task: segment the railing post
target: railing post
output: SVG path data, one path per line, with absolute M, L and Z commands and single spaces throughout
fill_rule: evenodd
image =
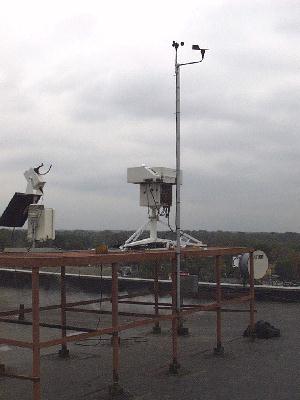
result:
M 115 398 L 123 394 L 124 394 L 124 390 L 119 384 L 119 360 L 120 344 L 118 330 L 118 324 L 119 326 L 118 317 L 118 264 L 113 262 L 112 267 L 112 291 L 111 295 L 112 311 L 112 322 L 113 332 L 112 336 L 113 356 L 113 375 L 112 373 L 113 383 L 109 387 L 109 394 L 111 399 Z
M 154 298 L 155 306 L 154 304 L 155 317 L 158 317 L 159 315 L 159 309 L 158 305 L 159 297 L 158 295 L 159 291 L 159 283 L 158 279 L 159 271 L 159 263 L 157 262 L 155 262 L 154 269 Z M 160 321 L 156 321 L 152 331 L 155 334 L 160 334 L 161 332 L 161 328 L 159 322 Z
M 177 282 L 176 259 L 173 259 L 172 262 L 172 318 L 172 362 L 169 367 L 169 372 L 174 375 L 178 374 L 178 369 L 180 368 L 180 364 L 178 362 L 178 323 L 179 317 L 177 303 Z
M 249 275 L 250 287 L 250 336 L 254 341 L 255 335 L 255 301 L 254 282 L 254 265 L 253 252 L 250 252 L 249 258 L 250 264 L 250 271 Z
M 61 266 L 61 282 L 60 280 L 61 287 L 61 323 L 62 327 L 61 330 L 61 334 L 62 338 L 66 338 L 66 325 L 67 321 L 66 314 L 66 270 L 65 266 Z M 69 351 L 66 343 L 62 343 L 60 351 L 59 349 L 59 356 L 63 358 L 69 357 Z
M 33 363 L 32 367 L 33 383 L 33 400 L 41 400 L 40 383 L 40 329 L 39 322 L 40 324 L 39 297 L 39 268 L 32 268 L 32 347 L 32 353 Z
M 216 300 L 217 304 L 216 319 L 216 328 L 217 344 L 215 349 L 214 350 L 214 354 L 217 355 L 223 355 L 224 353 L 224 349 L 222 345 L 222 332 L 221 328 L 222 328 L 221 304 L 222 300 L 221 283 L 221 258 L 218 254 L 215 259 L 215 268 L 216 290 Z

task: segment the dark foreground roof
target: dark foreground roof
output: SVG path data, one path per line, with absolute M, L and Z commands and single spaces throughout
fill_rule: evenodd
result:
M 161 335 L 152 335 L 150 326 L 125 332 L 121 337 L 121 359 L 120 384 L 133 395 L 136 400 L 257 400 L 298 400 L 300 396 L 300 306 L 296 303 L 277 303 L 259 302 L 257 306 L 258 311 L 257 318 L 266 320 L 282 330 L 281 338 L 251 341 L 241 336 L 248 323 L 248 313 L 223 313 L 223 332 L 225 352 L 224 358 L 213 356 L 213 349 L 215 345 L 215 312 L 202 312 L 188 319 L 186 323 L 190 331 L 190 337 L 179 337 L 180 345 L 179 360 L 181 364 L 180 374 L 175 377 L 168 374 L 171 352 L 170 323 L 164 323 Z M 53 400 L 107 400 L 108 386 L 111 382 L 111 352 L 110 337 L 104 335 L 101 340 L 97 339 L 70 345 L 70 359 L 58 359 L 56 347 L 42 351 L 41 365 L 42 369 L 42 399 Z M 0 345 L 0 361 L 6 364 L 6 369 L 23 374 L 31 370 L 31 351 Z M 31 400 L 31 382 L 4 378 L 0 378 L 0 400 Z M 30 303 L 29 290 L 0 289 L 1 298 L 0 309 L 6 309 L 20 302 Z M 103 324 L 111 319 L 107 315 L 98 320 L 97 316 L 75 313 L 69 313 L 68 322 L 74 325 L 95 327 L 96 323 Z M 19 339 L 30 338 L 32 327 L 0 323 L 1 336 L 7 336 L 10 331 Z M 42 294 L 44 303 L 57 300 L 57 292 L 44 291 Z M 41 328 L 42 337 L 49 338 L 59 335 L 59 331 Z M 42 319 L 55 322 L 59 317 L 57 311 L 50 311 Z M 76 293 L 71 293 L 70 298 L 76 298 Z

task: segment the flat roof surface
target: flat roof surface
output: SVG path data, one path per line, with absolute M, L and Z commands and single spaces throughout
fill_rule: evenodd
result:
M 249 314 L 244 312 L 223 313 L 223 343 L 225 350 L 224 358 L 212 355 L 215 344 L 215 312 L 200 312 L 187 319 L 185 324 L 189 329 L 190 335 L 186 337 L 179 337 L 179 358 L 181 368 L 178 376 L 169 376 L 168 367 L 171 360 L 171 340 L 170 323 L 163 323 L 161 335 L 152 335 L 150 326 L 131 330 L 121 333 L 120 384 L 137 400 L 275 400 L 300 400 L 300 333 L 299 303 L 281 303 L 259 302 L 257 306 L 257 319 L 263 319 L 281 329 L 282 337 L 265 340 L 257 339 L 253 342 L 241 336 L 248 324 Z M 59 347 L 44 349 L 41 354 L 42 399 L 53 400 L 103 400 L 108 398 L 108 386 L 111 382 L 112 352 L 109 335 L 99 339 L 69 344 L 70 359 L 60 359 L 57 354 Z M 31 373 L 31 350 L 20 349 L 0 344 L 0 361 L 6 365 L 7 371 L 18 373 Z M 0 377 L 0 400 L 32 400 L 32 382 Z M 0 288 L 0 310 L 13 308 L 21 302 L 30 305 L 31 291 L 27 289 Z M 111 317 L 106 315 L 100 317 L 90 314 L 68 313 L 68 324 L 93 328 L 109 324 Z M 19 339 L 31 339 L 31 326 L 0 323 L 1 336 L 10 336 Z M 56 291 L 41 289 L 41 306 L 57 302 L 60 294 Z M 42 321 L 57 323 L 59 319 L 59 311 L 40 312 Z M 60 335 L 57 329 L 41 328 L 42 338 L 52 338 Z M 68 292 L 68 300 L 91 298 L 91 294 L 74 292 Z M 130 310 L 128 305 L 120 305 L 120 310 Z M 120 317 L 120 321 L 130 321 L 132 317 Z M 140 311 L 148 312 L 150 308 L 139 306 Z M 131 306 L 130 311 L 138 311 L 137 306 Z M 246 305 L 240 305 L 233 308 L 242 308 Z M 110 305 L 104 304 L 103 309 Z

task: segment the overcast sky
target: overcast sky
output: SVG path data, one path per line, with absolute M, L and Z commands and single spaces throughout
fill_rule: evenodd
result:
M 181 62 L 196 60 L 198 53 L 191 50 L 191 44 L 210 48 L 203 63 L 182 68 L 181 76 L 182 94 L 181 113 L 182 164 L 184 183 L 182 190 L 182 227 L 189 229 L 256 231 L 300 231 L 300 137 L 299 133 L 300 91 L 300 0 L 156 1 L 65 1 L 10 1 L 2 4 L 0 16 L 0 182 L 1 188 L 0 215 L 15 191 L 25 191 L 26 184 L 23 174 L 25 170 L 42 162 L 54 165 L 46 181 L 44 204 L 56 209 L 56 227 L 60 229 L 134 229 L 143 223 L 147 216 L 146 209 L 140 208 L 138 186 L 126 183 L 126 168 L 141 165 L 175 167 L 175 89 L 173 40 L 186 42 L 178 51 Z

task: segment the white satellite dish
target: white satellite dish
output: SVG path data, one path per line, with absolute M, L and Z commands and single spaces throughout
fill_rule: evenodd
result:
M 266 255 L 263 251 L 259 250 L 257 250 L 253 253 L 254 263 L 254 279 L 258 280 L 263 278 L 265 275 L 268 269 L 268 259 Z M 250 271 L 250 260 L 249 253 L 245 253 L 240 257 L 239 262 L 239 267 L 242 275 L 248 274 Z

